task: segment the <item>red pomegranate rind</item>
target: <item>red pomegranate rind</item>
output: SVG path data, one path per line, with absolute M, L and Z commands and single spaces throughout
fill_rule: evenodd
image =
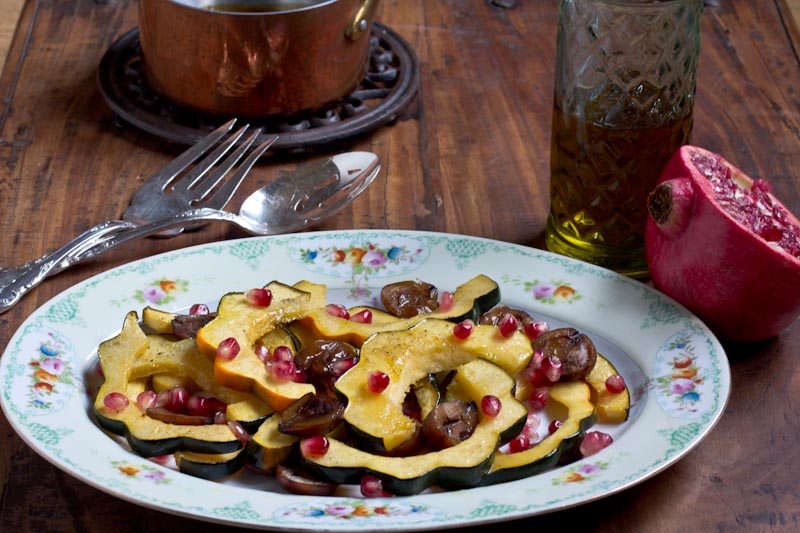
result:
M 770 193 L 764 182 L 756 181 L 753 194 L 772 215 L 758 220 L 749 195 L 735 189 L 725 179 L 716 186 L 705 176 L 729 176 L 745 188 L 752 188 L 754 181 L 718 155 L 695 146 L 683 146 L 666 166 L 648 203 L 653 212 L 648 217 L 645 233 L 645 250 L 653 285 L 685 306 L 707 323 L 718 336 L 731 340 L 754 341 L 773 337 L 788 327 L 800 313 L 800 259 L 794 250 L 800 247 L 800 222 Z M 720 203 L 734 203 L 736 217 L 721 207 Z M 660 206 L 651 205 L 656 197 L 661 197 Z

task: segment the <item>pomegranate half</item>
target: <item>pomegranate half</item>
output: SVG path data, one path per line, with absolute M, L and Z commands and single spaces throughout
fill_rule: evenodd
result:
M 800 221 L 771 194 L 767 182 L 750 178 L 719 155 L 699 147 L 686 145 L 680 148 L 665 167 L 656 186 L 647 199 L 648 216 L 645 233 L 645 251 L 653 285 L 695 313 L 721 338 L 739 341 L 756 341 L 774 337 L 789 326 L 800 313 Z

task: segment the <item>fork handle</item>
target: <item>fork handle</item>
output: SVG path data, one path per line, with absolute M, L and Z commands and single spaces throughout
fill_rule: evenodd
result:
M 106 222 L 96 226 L 45 257 L 31 262 L 32 266 L 26 269 L 18 276 L 0 287 L 0 314 L 11 308 L 29 291 L 37 286 L 48 276 L 61 271 L 70 266 L 102 254 L 109 250 L 135 239 L 153 235 L 168 229 L 185 226 L 190 222 L 220 220 L 242 225 L 240 217 L 232 213 L 208 208 L 200 208 L 186 211 L 168 219 L 141 226 L 119 220 Z
M 92 227 L 59 248 L 43 256 L 21 265 L 0 271 L 0 313 L 5 312 L 18 302 L 26 293 L 38 285 L 47 277 L 63 270 L 89 256 L 86 252 L 117 233 L 135 228 L 135 224 L 119 220 L 109 220 Z

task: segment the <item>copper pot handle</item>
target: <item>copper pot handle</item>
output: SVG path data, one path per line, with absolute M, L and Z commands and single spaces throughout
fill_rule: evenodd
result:
M 361 5 L 353 21 L 346 30 L 345 35 L 351 40 L 359 39 L 362 34 L 366 33 L 369 26 L 369 22 L 373 17 L 377 8 L 379 0 L 365 0 Z

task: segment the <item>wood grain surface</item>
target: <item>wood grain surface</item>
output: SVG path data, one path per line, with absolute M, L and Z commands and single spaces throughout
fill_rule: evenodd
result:
M 382 0 L 377 19 L 400 34 L 416 50 L 423 80 L 420 96 L 394 123 L 345 144 L 378 153 L 384 165 L 381 176 L 351 207 L 312 229 L 383 228 L 443 231 L 493 238 L 541 248 L 548 203 L 549 142 L 557 2 L 534 0 Z M 0 81 L 0 265 L 19 264 L 51 250 L 97 222 L 119 217 L 140 182 L 182 150 L 133 127 L 120 127 L 99 93 L 95 78 L 100 58 L 116 39 L 137 24 L 134 0 L 31 0 L 23 4 Z M 722 420 L 702 442 L 676 464 L 648 480 L 612 496 L 576 508 L 502 525 L 510 531 L 558 531 L 653 532 L 702 531 L 800 531 L 800 469 L 797 458 L 800 435 L 800 368 L 798 361 L 800 321 L 775 339 L 757 344 L 725 344 L 732 371 L 733 393 Z M 800 212 L 800 38 L 786 0 L 717 0 L 708 2 L 703 19 L 693 142 L 722 154 L 752 176 L 768 178 L 776 194 L 795 214 Z M 0 531 L 128 532 L 233 531 L 229 528 L 162 513 L 112 497 L 60 471 L 27 447 L 2 415 L 0 419 Z M 0 318 L 0 349 L 33 310 L 71 285 L 123 263 L 176 248 L 244 236 L 243 232 L 221 224 L 171 239 L 151 239 L 117 249 L 92 262 L 64 272 L 47 281 Z M 305 158 L 326 154 L 271 155 L 256 170 L 241 196 L 267 182 L 278 169 L 293 167 Z M 485 526 L 468 529 L 487 532 L 497 527 Z

